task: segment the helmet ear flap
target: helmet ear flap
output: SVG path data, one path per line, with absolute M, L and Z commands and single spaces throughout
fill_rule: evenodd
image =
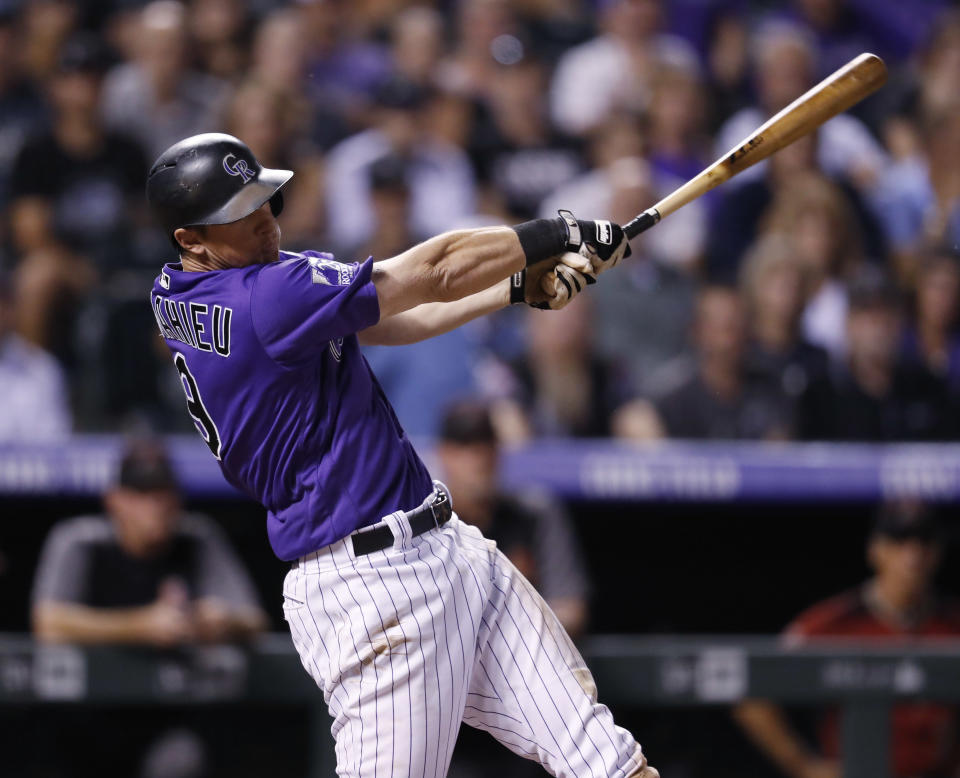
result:
M 282 193 L 279 189 L 269 200 L 271 211 L 275 218 L 279 216 L 283 209 L 284 202 Z

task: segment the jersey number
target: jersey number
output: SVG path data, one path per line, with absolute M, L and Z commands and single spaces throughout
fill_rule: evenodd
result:
M 206 443 L 217 460 L 220 460 L 221 442 L 217 427 L 206 409 L 200 396 L 196 381 L 190 372 L 183 354 L 176 353 L 174 361 L 180 375 L 181 381 L 186 397 L 187 408 L 199 433 Z

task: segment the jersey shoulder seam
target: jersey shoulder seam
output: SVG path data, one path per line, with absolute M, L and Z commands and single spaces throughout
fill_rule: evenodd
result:
M 263 344 L 256 326 L 253 314 L 254 303 L 253 299 L 260 275 L 268 266 L 265 265 L 259 269 L 254 278 L 250 290 L 248 306 L 248 316 L 251 330 L 258 345 L 265 356 L 274 364 L 284 370 L 289 371 L 294 369 L 283 364 L 272 356 Z M 294 252 L 284 252 L 288 254 Z

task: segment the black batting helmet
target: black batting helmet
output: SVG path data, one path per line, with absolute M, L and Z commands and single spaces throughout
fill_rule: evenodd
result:
M 184 139 L 165 150 L 149 170 L 146 189 L 147 198 L 158 219 L 179 249 L 172 232 L 181 227 L 230 223 L 245 217 L 269 201 L 275 217 L 284 207 L 280 189 L 293 175 L 293 171 L 265 168 L 260 165 L 249 148 L 235 136 L 218 133 L 205 133 Z

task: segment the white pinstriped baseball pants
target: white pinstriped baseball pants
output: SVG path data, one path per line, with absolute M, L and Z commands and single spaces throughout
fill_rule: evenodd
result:
M 518 755 L 538 760 L 552 775 L 565 777 L 625 778 L 639 768 L 642 751 L 630 733 L 615 725 L 609 709 L 597 702 L 595 684 L 580 655 L 543 599 L 500 551 L 475 528 L 454 517 L 443 526 L 412 538 L 405 516 L 401 511 L 382 520 L 394 530 L 394 547 L 355 558 L 349 537 L 295 561 L 284 582 L 284 612 L 304 667 L 322 689 L 333 719 L 338 774 L 344 778 L 439 778 L 446 775 L 461 721 L 486 731 Z

